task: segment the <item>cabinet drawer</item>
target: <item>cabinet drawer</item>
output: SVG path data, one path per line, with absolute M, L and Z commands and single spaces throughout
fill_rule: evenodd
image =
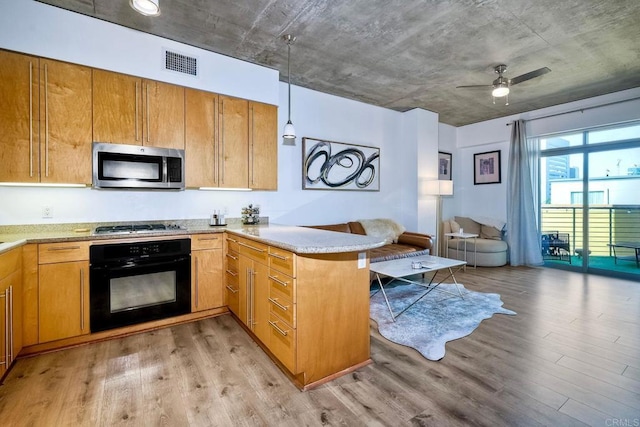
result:
M 209 234 L 191 235 L 191 250 L 195 250 L 216 249 L 222 248 L 222 242 L 223 238 L 221 233 L 217 234 L 213 234 Z
M 295 312 L 296 308 L 290 299 L 276 289 L 270 289 L 269 300 L 270 312 L 277 315 L 294 328 L 296 328 L 296 314 Z
M 246 256 L 251 259 L 259 262 L 263 264 L 267 265 L 268 253 L 268 246 L 264 244 L 254 241 L 246 239 L 238 239 L 239 251 L 240 254 Z
M 239 239 L 235 236 L 230 235 L 225 233 L 226 239 L 227 252 L 228 251 L 232 251 L 236 253 L 239 253 L 239 248 L 238 241 Z
M 85 242 L 66 242 L 56 243 L 40 244 L 38 245 L 39 255 L 39 264 L 43 264 L 89 260 L 89 241 Z
M 291 252 L 281 249 L 270 246 L 268 250 L 269 260 L 269 267 L 277 270 L 292 277 L 296 277 L 295 270 L 295 254 Z
M 296 357 L 296 330 L 274 314 L 270 314 L 269 326 L 270 330 L 269 343 L 269 349 L 278 360 L 293 374 L 297 374 Z
M 290 277 L 273 270 L 270 270 L 269 277 L 269 281 L 270 293 L 277 292 L 294 303 L 296 302 L 295 280 Z

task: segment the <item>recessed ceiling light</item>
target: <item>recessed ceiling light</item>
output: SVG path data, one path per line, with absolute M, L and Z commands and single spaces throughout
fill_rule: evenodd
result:
M 130 0 L 129 2 L 132 8 L 141 14 L 147 16 L 156 16 L 160 15 L 159 0 Z

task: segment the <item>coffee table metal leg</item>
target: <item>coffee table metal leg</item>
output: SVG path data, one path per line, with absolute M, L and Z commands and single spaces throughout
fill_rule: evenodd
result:
M 377 272 L 376 277 L 380 288 L 382 292 L 388 308 L 392 319 L 395 323 L 395 319 L 396 317 L 394 314 L 392 310 L 388 299 L 383 285 L 382 284 L 380 276 Z

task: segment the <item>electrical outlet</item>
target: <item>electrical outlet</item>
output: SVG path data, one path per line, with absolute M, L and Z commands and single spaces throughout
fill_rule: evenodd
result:
M 42 218 L 52 218 L 53 216 L 53 210 L 51 206 L 42 206 Z

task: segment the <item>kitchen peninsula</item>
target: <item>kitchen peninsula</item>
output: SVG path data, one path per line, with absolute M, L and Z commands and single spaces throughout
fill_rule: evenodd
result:
M 18 226 L 0 227 L 0 250 L 0 261 L 21 259 L 21 283 L 13 291 L 13 300 L 20 305 L 13 310 L 13 335 L 20 334 L 22 348 L 16 348 L 13 355 L 30 354 L 106 339 L 231 312 L 243 327 L 294 383 L 301 389 L 312 387 L 369 363 L 369 261 L 367 250 L 384 245 L 379 238 L 298 227 L 268 224 L 254 226 L 230 225 L 226 227 L 209 227 L 206 221 L 185 221 L 182 228 L 174 227 L 163 232 L 110 235 L 95 235 L 93 231 L 98 224 L 48 227 L 28 226 L 21 230 Z M 183 240 L 190 237 L 191 247 L 190 296 L 192 310 L 176 316 L 98 332 L 91 329 L 89 312 L 93 303 L 88 296 L 95 286 L 93 272 L 89 281 L 89 255 L 91 248 L 122 245 L 123 241 L 140 249 L 152 251 L 164 242 Z M 77 305 L 76 315 L 59 321 L 60 314 L 74 313 L 68 303 Z M 75 328 L 73 333 L 60 334 L 59 329 L 70 325 Z M 80 278 L 78 283 L 66 286 L 76 275 Z M 61 293 L 66 299 L 56 298 Z

